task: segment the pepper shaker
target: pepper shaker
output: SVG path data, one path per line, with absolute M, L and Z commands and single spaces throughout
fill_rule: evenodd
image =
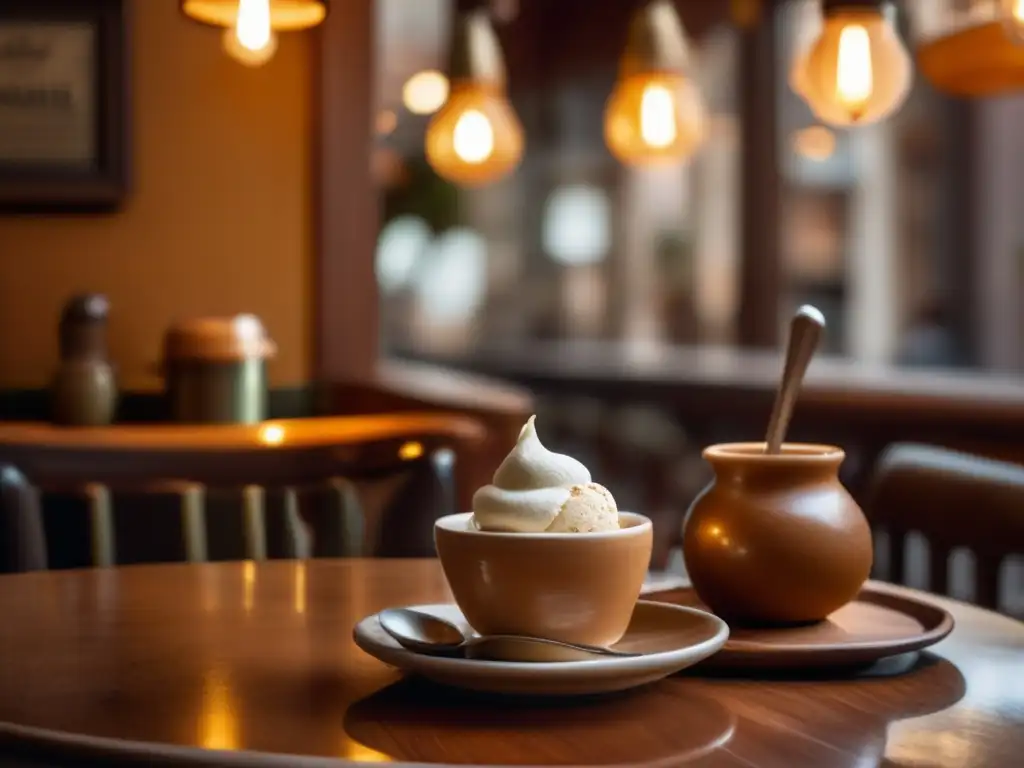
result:
M 108 360 L 107 327 L 109 303 L 106 297 L 100 294 L 83 294 L 72 298 L 66 302 L 62 311 L 59 326 L 60 361 L 52 385 L 52 416 L 55 423 L 72 426 L 96 426 L 108 424 L 113 420 L 117 399 L 117 388 L 113 368 Z

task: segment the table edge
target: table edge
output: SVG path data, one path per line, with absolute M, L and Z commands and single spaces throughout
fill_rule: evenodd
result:
M 29 754 L 37 758 L 58 760 L 71 754 L 76 758 L 106 759 L 135 761 L 139 765 L 150 765 L 157 759 L 160 765 L 175 766 L 215 766 L 255 768 L 337 768 L 362 764 L 342 758 L 240 750 L 209 750 L 198 747 L 96 736 L 0 721 L 0 746 L 5 755 L 9 755 L 12 747 L 20 754 Z M 437 768 L 423 763 L 392 762 L 396 768 Z
M 181 766 L 188 768 L 211 766 L 218 768 L 353 768 L 366 764 L 341 757 L 314 756 L 244 750 L 213 750 L 165 743 L 128 740 L 73 733 L 0 721 L 0 752 L 5 757 L 28 756 L 45 764 L 52 759 L 55 766 L 67 765 L 61 759 L 72 755 L 77 759 L 102 759 L 111 761 L 110 765 Z M 386 764 L 396 768 L 517 768 L 511 765 L 491 764 L 467 764 L 407 762 L 395 760 Z M 675 762 L 675 756 L 650 762 L 620 764 L 619 768 L 641 767 L 654 768 L 667 768 Z M 562 768 L 590 768 L 583 765 L 567 765 Z

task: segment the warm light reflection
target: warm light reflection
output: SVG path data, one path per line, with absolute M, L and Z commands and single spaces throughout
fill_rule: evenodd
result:
M 246 613 L 251 613 L 254 605 L 254 593 L 256 578 L 256 570 L 254 561 L 245 561 L 243 564 L 243 607 Z
M 821 162 L 829 159 L 834 153 L 836 145 L 836 139 L 834 133 L 824 126 L 816 125 L 808 127 L 796 132 L 793 139 L 794 151 L 800 155 L 810 160 Z
M 294 582 L 294 596 L 293 603 L 295 612 L 301 615 L 306 613 L 307 601 L 307 581 L 306 564 L 300 562 L 295 565 Z
M 376 132 L 380 135 L 388 135 L 392 133 L 397 126 L 397 114 L 392 110 L 386 109 L 380 111 L 377 115 L 375 122 Z
M 384 753 L 378 751 L 364 745 L 349 737 L 346 737 L 343 747 L 343 752 L 342 757 L 349 761 L 359 763 L 379 763 L 392 762 L 392 758 Z
M 645 87 L 641 98 L 640 117 L 641 136 L 646 143 L 652 147 L 662 149 L 668 147 L 676 140 L 677 134 L 673 96 L 669 89 L 659 83 L 652 83 Z
M 494 130 L 486 116 L 478 110 L 467 110 L 459 118 L 455 126 L 453 134 L 453 149 L 457 156 L 465 162 L 472 164 L 480 164 L 490 157 L 494 149 Z
M 403 86 L 403 102 L 408 110 L 415 114 L 425 115 L 435 113 L 446 101 L 449 94 L 449 82 L 447 77 L 441 72 L 434 70 L 425 70 L 412 75 Z
M 285 431 L 283 427 L 277 424 L 265 424 L 260 427 L 258 434 L 258 439 L 263 443 L 267 445 L 279 445 L 284 442 L 285 435 Z
M 862 112 L 873 91 L 873 75 L 870 44 L 870 40 L 866 29 L 859 25 L 848 25 L 840 32 L 837 60 L 836 84 L 835 97 L 852 115 Z
M 971 738 L 966 735 L 986 722 L 986 716 L 972 709 L 962 709 L 952 712 L 946 712 L 936 716 L 911 718 L 890 724 L 887 729 L 885 751 L 885 758 L 901 765 L 925 765 L 937 768 L 958 768 L 977 764 L 977 758 Z
M 424 449 L 422 443 L 415 441 L 410 441 L 403 444 L 399 449 L 399 457 L 403 460 L 414 460 L 421 457 L 424 453 Z
M 218 667 L 212 667 L 204 674 L 202 693 L 202 703 L 198 726 L 199 730 L 198 741 L 203 748 L 213 750 L 237 750 L 240 745 L 238 717 L 226 672 Z
M 204 569 L 200 569 L 200 585 L 201 603 L 204 612 L 210 613 L 214 613 L 220 610 L 219 598 L 220 590 L 220 576 L 221 572 L 216 569 Z
M 716 523 L 712 523 L 706 527 L 706 536 L 720 545 L 727 548 L 732 547 L 732 541 L 730 537 L 722 526 Z

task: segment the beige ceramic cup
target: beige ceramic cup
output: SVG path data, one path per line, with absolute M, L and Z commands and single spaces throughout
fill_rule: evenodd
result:
M 456 603 L 471 626 L 481 634 L 518 634 L 592 645 L 612 645 L 624 636 L 649 567 L 653 540 L 651 520 L 640 515 L 622 512 L 619 530 L 589 534 L 482 532 L 474 527 L 471 512 L 446 516 L 436 521 L 434 531 L 437 553 Z

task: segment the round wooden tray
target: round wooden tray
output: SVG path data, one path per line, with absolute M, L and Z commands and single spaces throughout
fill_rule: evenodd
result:
M 760 628 L 730 626 L 730 637 L 721 651 L 702 663 L 699 667 L 782 669 L 866 666 L 885 658 L 927 648 L 945 638 L 953 630 L 954 618 L 945 610 L 930 603 L 891 593 L 868 582 L 854 600 L 819 623 L 792 627 Z M 645 599 L 666 602 L 709 610 L 701 603 L 692 587 L 645 595 Z

